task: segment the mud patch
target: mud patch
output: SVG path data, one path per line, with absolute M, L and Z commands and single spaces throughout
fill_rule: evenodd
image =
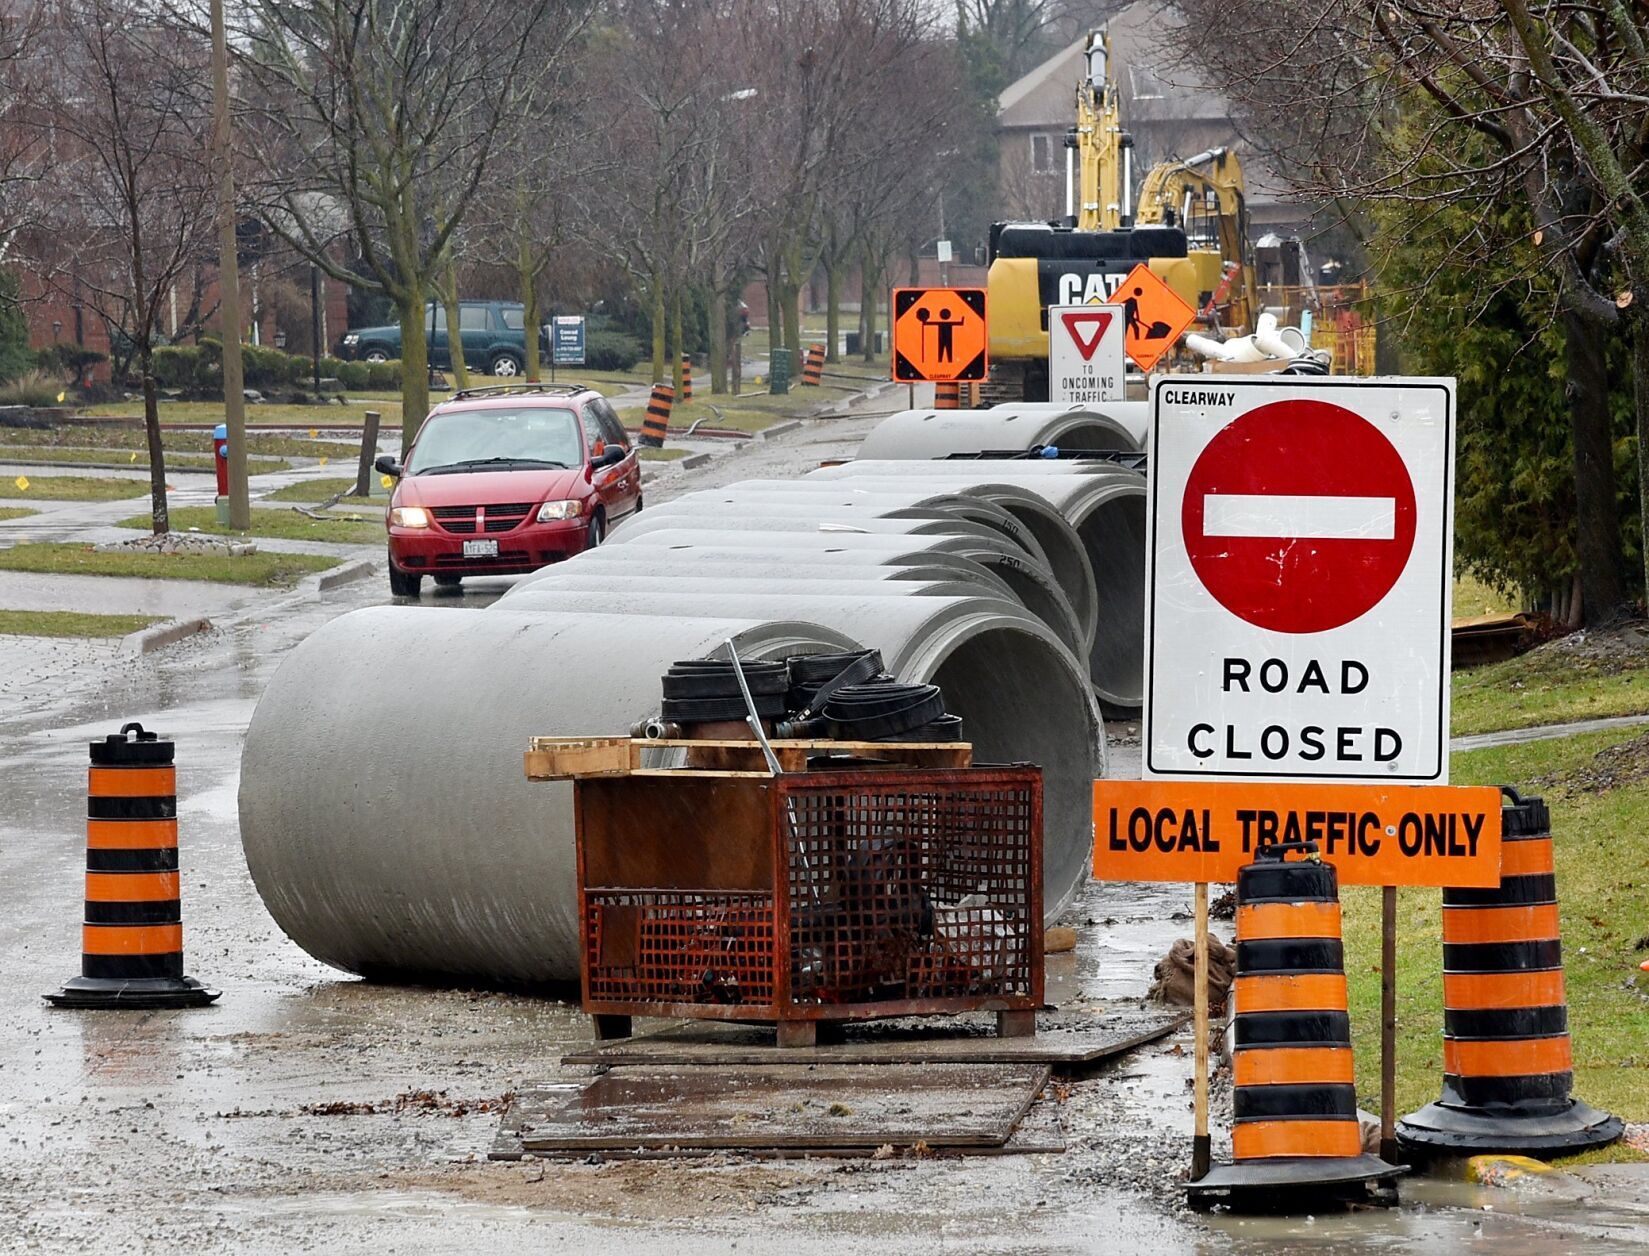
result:
M 1570 770 L 1544 774 L 1531 779 L 1529 792 L 1550 792 L 1599 794 L 1649 779 L 1649 731 L 1597 751 L 1591 759 Z

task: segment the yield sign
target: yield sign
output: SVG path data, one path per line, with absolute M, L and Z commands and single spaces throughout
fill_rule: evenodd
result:
M 1125 324 L 1125 348 L 1128 356 L 1144 371 L 1149 372 L 1164 355 L 1174 347 L 1179 337 L 1195 320 L 1197 311 L 1177 294 L 1145 264 L 1141 263 L 1130 272 L 1110 299 L 1123 307 Z
M 1062 312 L 1060 318 L 1083 361 L 1091 361 L 1094 352 L 1112 322 L 1114 315 L 1111 311 L 1082 309 L 1083 310 Z
M 1255 626 L 1281 633 L 1320 633 L 1359 618 L 1385 598 L 1407 566 L 1415 540 L 1416 500 L 1409 471 L 1389 439 L 1373 424 L 1348 409 L 1326 401 L 1303 397 L 1270 403 L 1249 411 L 1214 436 L 1193 464 L 1182 500 L 1181 523 L 1187 554 L 1199 580 L 1223 607 Z

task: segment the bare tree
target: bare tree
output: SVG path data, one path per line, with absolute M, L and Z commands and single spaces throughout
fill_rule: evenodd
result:
M 590 14 L 590 0 L 522 0 L 507 6 L 473 0 L 248 0 L 242 37 L 239 110 L 245 135 L 266 177 L 252 192 L 271 227 L 334 278 L 387 295 L 396 308 L 402 332 L 403 441 L 410 443 L 428 410 L 428 366 L 425 305 L 447 265 L 449 246 L 488 177 L 511 119 L 531 108 L 532 95 L 542 81 L 537 66 L 560 55 Z M 342 243 L 363 262 L 354 270 L 334 247 Z
M 209 48 L 191 32 L 161 18 L 139 0 L 59 0 L 37 47 L 39 55 L 50 57 L 54 70 L 29 114 L 32 125 L 49 143 L 51 164 L 42 193 L 42 224 L 27 237 L 34 260 L 51 285 L 88 302 L 109 328 L 111 341 L 126 340 L 140 376 L 150 465 L 152 526 L 157 535 L 170 530 L 153 353 L 161 338 L 162 316 L 180 281 L 213 255 L 214 182 L 208 156 L 210 125 Z

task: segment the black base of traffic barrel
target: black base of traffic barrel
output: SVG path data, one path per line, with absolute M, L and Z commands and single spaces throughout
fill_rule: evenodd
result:
M 1436 1102 L 1398 1120 L 1395 1131 L 1399 1144 L 1406 1153 L 1439 1156 L 1495 1152 L 1508 1154 L 1531 1153 L 1543 1156 L 1573 1154 L 1612 1143 L 1620 1138 L 1625 1130 L 1622 1119 L 1572 1099 L 1565 1106 L 1548 1113 L 1530 1112 L 1498 1114 L 1486 1109 L 1461 1109 Z
M 43 996 L 55 1006 L 69 1008 L 100 1008 L 155 1009 L 205 1006 L 220 997 L 220 991 L 208 988 L 190 977 L 176 978 L 127 979 L 91 978 L 81 976 L 69 980 L 60 991 Z
M 1217 1165 L 1201 1178 L 1187 1184 L 1188 1203 L 1199 1210 L 1225 1205 L 1239 1211 L 1300 1213 L 1312 1207 L 1335 1204 L 1396 1205 L 1398 1197 L 1392 1181 L 1409 1171 L 1407 1166 L 1390 1164 L 1369 1154 L 1355 1157 L 1319 1157 L 1275 1158 Z

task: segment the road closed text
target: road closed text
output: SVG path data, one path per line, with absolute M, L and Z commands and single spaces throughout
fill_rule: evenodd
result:
M 1337 866 L 1342 882 L 1355 884 L 1497 886 L 1500 874 L 1500 798 L 1496 789 L 1475 787 L 1395 787 L 1348 785 L 1261 785 L 1235 782 L 1101 781 L 1095 784 L 1095 876 L 1105 880 L 1233 882 L 1239 867 L 1254 860 L 1257 850 L 1281 843 L 1312 843 L 1321 857 Z
M 1340 764 L 1391 763 L 1400 757 L 1404 742 L 1399 730 L 1381 725 L 1269 722 L 1261 718 L 1248 718 L 1241 722 L 1195 722 L 1185 732 L 1184 746 L 1198 762 L 1218 757 L 1227 766 L 1249 762 L 1315 764 L 1329 761 Z M 1221 662 L 1221 693 L 1228 695 L 1360 695 L 1370 686 L 1369 666 L 1355 659 L 1329 660 L 1310 658 L 1292 665 L 1282 658 L 1252 659 L 1226 656 Z M 1242 704 L 1225 701 L 1223 710 L 1242 710 Z

